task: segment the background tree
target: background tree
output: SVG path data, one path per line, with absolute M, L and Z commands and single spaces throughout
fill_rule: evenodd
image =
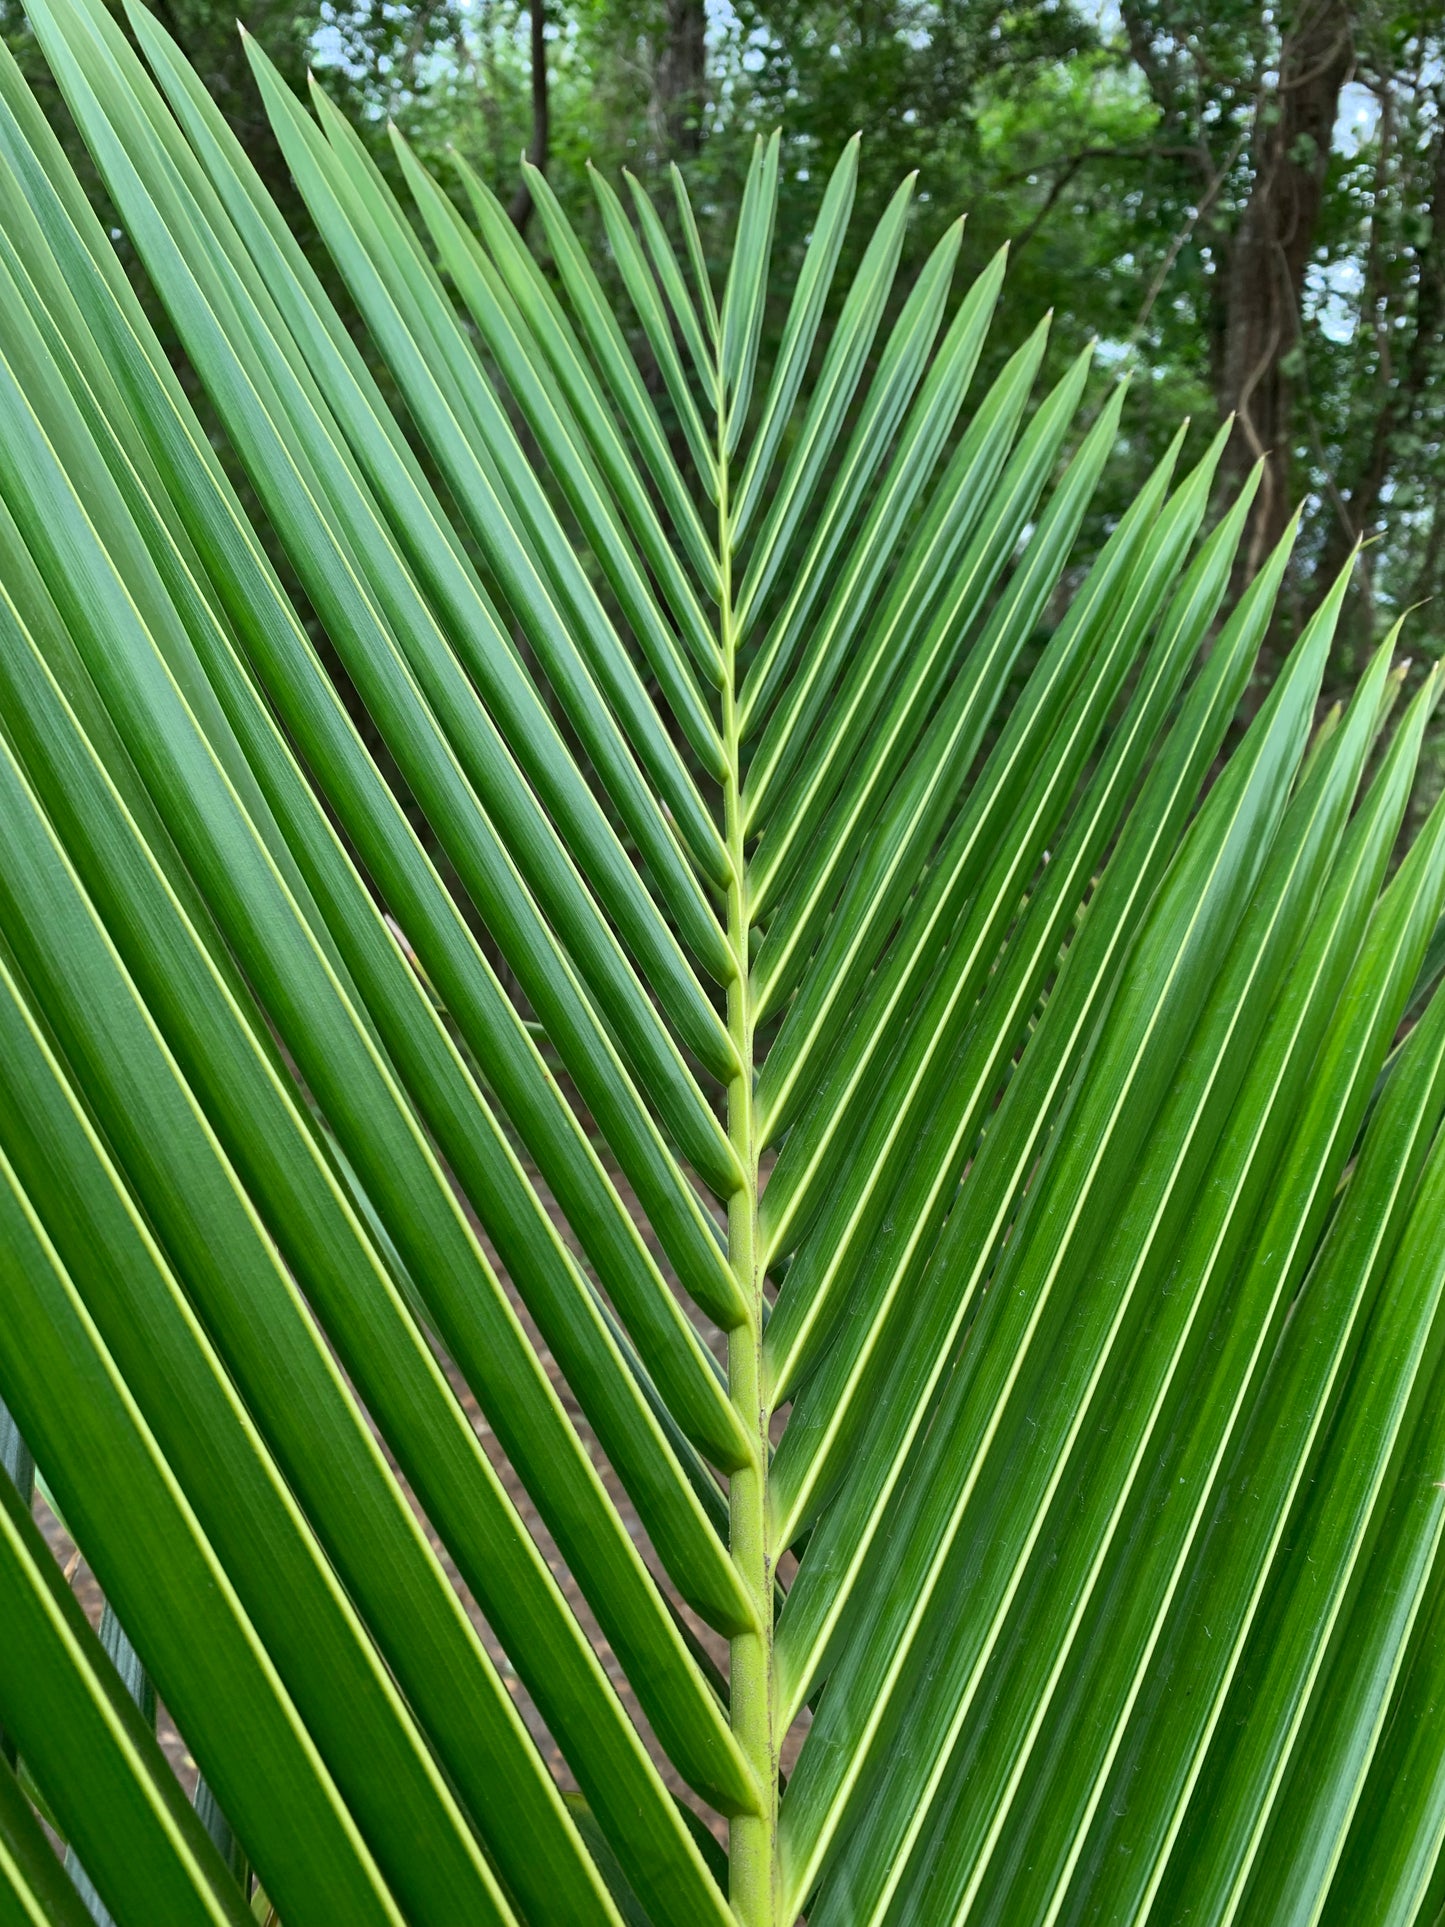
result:
M 1100 250 L 1073 284 L 1079 309 L 1111 331 L 1100 295 L 1123 275 L 1154 298 L 1136 330 L 1157 384 L 1195 387 L 1237 420 L 1229 457 L 1235 466 L 1268 455 L 1245 574 L 1297 499 L 1306 503 L 1306 531 L 1290 581 L 1295 619 L 1317 599 L 1318 586 L 1361 539 L 1385 538 L 1362 558 L 1339 656 L 1351 668 L 1386 617 L 1438 590 L 1442 412 L 1433 380 L 1440 359 L 1442 254 L 1438 238 L 1445 178 L 1438 19 L 1430 10 L 1313 1 L 1278 11 L 1255 5 L 1205 8 L 1172 0 L 1127 0 L 1118 34 L 1099 40 L 1104 66 L 1145 120 L 1137 145 L 1106 137 L 1088 121 L 1028 185 L 1043 194 L 1038 218 L 1085 236 L 1110 204 L 1127 207 L 1135 245 L 1114 260 Z
M 652 189 L 674 159 L 684 168 L 713 261 L 757 132 L 785 127 L 775 252 L 781 268 L 797 269 L 826 169 L 855 130 L 919 177 L 903 267 L 916 269 L 956 208 L 968 210 L 962 265 L 975 271 L 1012 236 L 1008 322 L 988 351 L 995 371 L 1030 315 L 1055 306 L 1048 364 L 1055 373 L 1091 337 L 1106 369 L 1133 355 L 1145 369 L 1125 414 L 1129 459 L 1112 470 L 1089 526 L 1101 538 L 1185 411 L 1196 454 L 1223 414 L 1236 417 L 1223 471 L 1230 483 L 1261 452 L 1267 467 L 1234 587 L 1238 593 L 1297 501 L 1306 516 L 1262 677 L 1357 543 L 1364 542 L 1330 675 L 1341 686 L 1391 619 L 1416 604 L 1407 641 L 1420 664 L 1438 652 L 1437 599 L 1445 572 L 1445 388 L 1438 379 L 1445 356 L 1445 32 L 1436 10 L 1412 0 L 1222 0 L 1043 1 L 1007 9 L 995 0 L 751 0 L 709 11 L 703 0 L 557 0 L 534 11 L 520 0 L 423 0 L 422 5 L 262 0 L 246 21 L 294 86 L 312 68 L 394 180 L 384 126 L 391 116 L 449 181 L 448 148 L 466 157 L 526 224 L 531 200 L 518 186 L 518 155 L 551 164 L 567 213 L 605 265 L 605 243 L 582 163 L 632 170 Z M 189 52 L 303 242 L 311 233 L 246 72 L 230 6 L 211 0 L 163 0 L 159 15 Z M 5 39 L 62 128 L 67 122 L 16 0 L 0 0 Z M 94 170 L 73 136 L 69 148 L 90 186 Z M 864 169 L 865 200 L 888 171 Z M 546 259 L 545 236 L 528 226 L 529 243 Z M 1427 755 L 1427 791 L 1445 764 Z

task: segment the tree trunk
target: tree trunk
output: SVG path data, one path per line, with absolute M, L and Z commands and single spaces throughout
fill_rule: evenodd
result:
M 545 174 L 549 151 L 549 95 L 545 32 L 546 20 L 545 0 L 533 0 L 530 9 L 530 53 L 532 108 L 532 134 L 527 156 L 534 167 Z M 516 190 L 510 210 L 511 218 L 519 231 L 525 231 L 532 212 L 532 197 L 524 177 Z
M 655 137 L 668 153 L 679 158 L 695 155 L 701 147 L 707 86 L 706 59 L 706 0 L 666 0 L 666 31 L 655 72 L 652 115 Z
M 1266 96 L 1258 116 L 1253 155 L 1253 187 L 1229 252 L 1217 397 L 1221 412 L 1235 412 L 1235 425 L 1227 460 L 1241 474 L 1263 455 L 1267 462 L 1244 550 L 1239 588 L 1247 581 L 1282 532 L 1292 508 L 1290 480 L 1293 427 L 1293 387 L 1289 358 L 1300 342 L 1300 301 L 1313 246 L 1340 93 L 1354 65 L 1350 16 L 1345 0 L 1303 0 L 1284 27 L 1277 89 Z
M 1429 238 L 1416 241 L 1418 263 L 1411 342 L 1396 374 L 1382 358 L 1375 406 L 1356 447 L 1346 452 L 1354 461 L 1339 478 L 1344 512 L 1336 514 L 1321 556 L 1321 577 L 1327 580 L 1342 564 L 1354 542 L 1370 534 L 1379 517 L 1382 495 L 1399 466 L 1402 438 L 1440 376 L 1445 335 L 1445 81 L 1434 89 L 1436 114 L 1429 152 L 1429 201 L 1415 206 L 1417 218 L 1429 225 Z

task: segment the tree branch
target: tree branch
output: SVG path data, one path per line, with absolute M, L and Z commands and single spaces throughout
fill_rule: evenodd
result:
M 1082 149 L 1069 156 L 1020 171 L 1004 178 L 999 186 L 1008 187 L 1056 167 L 1058 171 L 1042 205 L 1014 243 L 1011 252 L 1014 261 L 1034 237 L 1069 185 L 1086 164 L 1096 160 L 1145 161 L 1155 158 L 1189 157 L 1194 151 L 1189 147 L 1163 146 L 1134 149 L 1096 146 Z

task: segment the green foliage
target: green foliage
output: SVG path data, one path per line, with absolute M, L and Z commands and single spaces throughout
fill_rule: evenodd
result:
M 1432 1919 L 1445 1837 L 1445 1728 L 1435 1716 L 1445 1528 L 1445 805 L 1397 857 L 1441 672 L 1402 696 L 1395 624 L 1317 722 L 1351 587 L 1348 559 L 1293 628 L 1285 611 L 1300 515 L 1240 578 L 1268 464 L 1230 479 L 1231 431 L 1161 430 L 1172 378 L 1119 381 L 1113 350 L 1169 335 L 1151 300 L 1095 354 L 1075 309 L 1037 315 L 1084 164 L 1044 185 L 1053 130 L 1084 113 L 1117 144 L 1154 141 L 1161 116 L 1066 15 L 953 12 L 923 48 L 888 14 L 740 16 L 739 117 L 799 90 L 817 109 L 751 145 L 730 206 L 721 137 L 688 182 L 656 164 L 689 124 L 669 98 L 644 178 L 524 176 L 545 269 L 488 182 L 489 150 L 452 153 L 444 182 L 394 125 L 379 158 L 320 85 L 301 90 L 247 37 L 246 64 L 314 244 L 303 246 L 202 73 L 140 5 L 30 0 L 37 41 L 131 253 L 120 254 L 14 57 L 0 50 L 0 1442 L 0 1921 L 466 1923 L 774 1927 L 979 1921 Z M 1005 199 L 973 237 L 936 200 L 1008 149 L 1030 217 L 1005 282 Z M 27 1512 L 30 1454 L 106 1594 L 96 1636 Z M 826 132 L 835 114 L 938 87 L 927 125 L 879 111 L 891 170 Z M 1114 300 L 1142 273 L 1127 206 L 1074 240 Z M 156 1743 L 158 1694 L 205 1775 L 189 1804 Z M 1220 61 L 1270 52 L 1227 16 L 1209 35 Z

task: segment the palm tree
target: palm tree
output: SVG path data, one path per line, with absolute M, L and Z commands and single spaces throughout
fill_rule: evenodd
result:
M 323 95 L 308 113 L 252 45 L 255 77 L 301 194 L 365 325 L 365 356 L 193 72 L 154 18 L 130 7 L 146 69 L 99 0 L 32 0 L 43 50 L 223 435 L 212 442 L 8 52 L 0 56 L 0 1387 L 10 1417 L 0 1491 L 0 1921 L 584 1927 L 1078 1921 L 1433 1921 L 1445 1901 L 1442 1575 L 1445 1001 L 1438 997 L 1445 811 L 1390 868 L 1438 678 L 1399 717 L 1392 631 L 1345 709 L 1314 718 L 1344 580 L 1334 584 L 1221 769 L 1294 533 L 1219 621 L 1256 476 L 1202 536 L 1222 437 L 1176 482 L 1177 440 L 1087 568 L 1074 558 L 1121 422 L 1122 384 L 1088 407 L 1086 353 L 1031 408 L 1048 322 L 968 401 L 1002 286 L 1001 257 L 954 303 L 958 224 L 895 304 L 909 180 L 834 293 L 859 156 L 850 143 L 827 186 L 771 368 L 759 367 L 780 139 L 757 147 L 720 296 L 680 176 L 671 208 L 594 181 L 627 314 L 616 313 L 545 178 L 526 174 L 549 273 L 467 169 L 445 190 L 394 135 L 408 211 Z M 107 1599 L 98 1639 L 29 1515 L 29 1454 Z M 205 1776 L 192 1806 L 155 1739 L 157 1693 Z

